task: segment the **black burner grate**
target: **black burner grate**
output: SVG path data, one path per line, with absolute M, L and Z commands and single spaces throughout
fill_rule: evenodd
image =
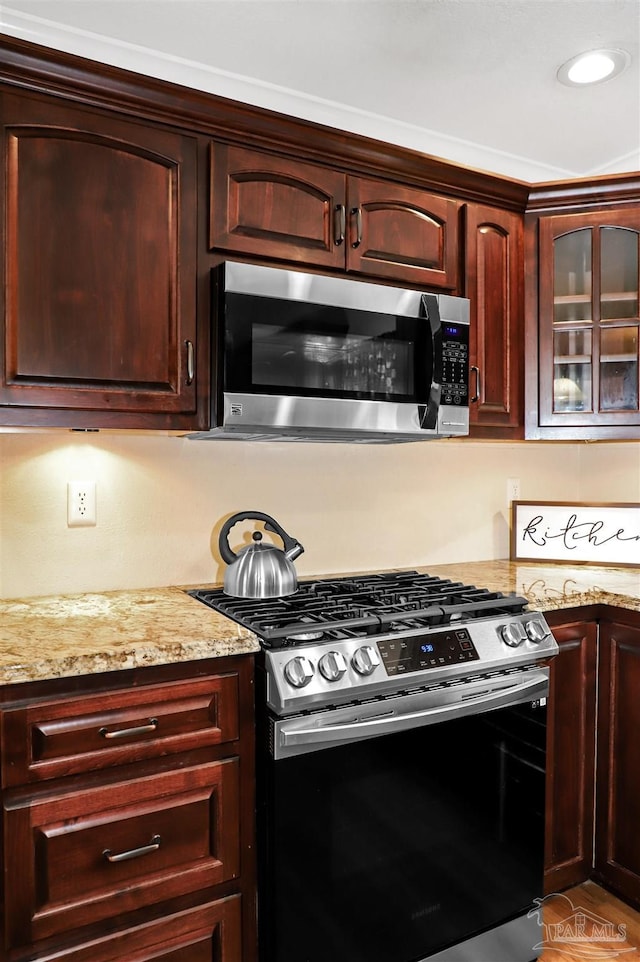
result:
M 393 631 L 416 629 L 466 622 L 482 617 L 519 614 L 527 605 L 526 598 L 491 591 L 412 571 L 406 571 L 367 576 L 300 582 L 295 594 L 284 598 L 256 600 L 230 597 L 220 589 L 202 589 L 188 592 L 192 596 L 254 632 L 269 647 L 300 644 L 319 638 L 336 639 Z

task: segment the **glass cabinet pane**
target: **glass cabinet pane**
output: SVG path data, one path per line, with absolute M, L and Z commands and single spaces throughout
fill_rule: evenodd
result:
M 582 229 L 568 233 L 557 238 L 554 245 L 554 322 L 559 323 L 579 320 L 592 320 L 592 229 Z
M 554 339 L 554 361 L 553 406 L 554 412 L 578 411 L 592 411 L 592 333 L 590 329 L 574 329 L 555 332 Z
M 613 227 L 605 227 L 600 230 L 601 248 L 601 306 L 600 315 L 602 319 L 610 320 L 638 317 L 638 278 L 639 256 L 638 247 L 640 235 L 635 231 Z
M 600 373 L 600 410 L 638 410 L 638 326 L 603 328 L 601 332 Z

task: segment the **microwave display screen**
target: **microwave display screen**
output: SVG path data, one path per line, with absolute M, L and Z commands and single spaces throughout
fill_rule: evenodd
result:
M 394 315 L 352 308 L 316 305 L 278 298 L 260 298 L 243 294 L 229 294 L 226 306 L 225 390 L 272 394 L 292 393 L 304 396 L 336 396 L 359 399 L 403 401 L 427 400 L 430 389 L 433 351 L 431 328 L 425 318 Z

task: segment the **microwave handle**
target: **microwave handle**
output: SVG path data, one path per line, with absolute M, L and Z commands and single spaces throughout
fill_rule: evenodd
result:
M 481 393 L 481 379 L 480 370 L 478 366 L 472 365 L 469 370 L 475 374 L 475 393 L 470 398 L 470 403 L 475 403 L 479 401 Z

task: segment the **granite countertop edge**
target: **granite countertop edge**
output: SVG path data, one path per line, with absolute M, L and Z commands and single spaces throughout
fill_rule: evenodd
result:
M 187 593 L 189 585 L 160 588 L 83 593 L 0 600 L 0 685 L 46 680 L 253 653 L 259 651 L 259 639 L 251 632 L 202 604 Z M 443 565 L 407 566 L 416 571 L 525 597 L 530 609 L 545 612 L 602 604 L 640 612 L 640 568 L 597 568 L 590 566 L 526 564 L 501 560 Z M 320 575 L 314 577 L 339 577 L 366 573 Z

